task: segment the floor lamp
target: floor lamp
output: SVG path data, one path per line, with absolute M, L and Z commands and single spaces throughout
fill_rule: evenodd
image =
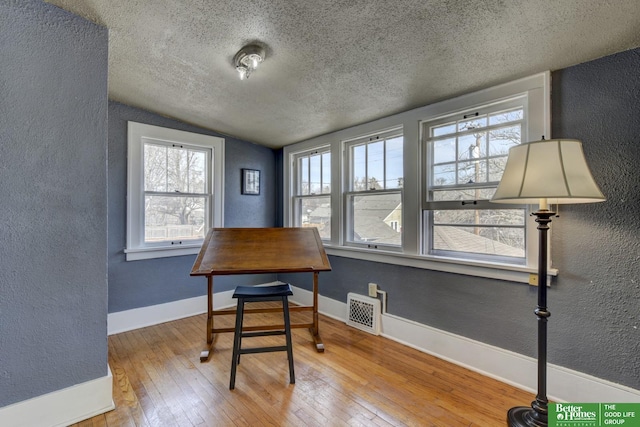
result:
M 594 180 L 587 165 L 580 141 L 568 139 L 545 140 L 521 144 L 511 148 L 502 178 L 491 201 L 496 203 L 539 204 L 539 209 L 532 214 L 538 224 L 539 236 L 538 269 L 538 303 L 535 312 L 538 323 L 538 392 L 530 407 L 514 407 L 507 412 L 508 426 L 548 426 L 548 411 L 546 367 L 547 363 L 547 320 L 550 314 L 547 308 L 547 287 L 548 231 L 550 222 L 555 213 L 548 209 L 548 204 L 564 204 L 600 202 L 606 200 Z

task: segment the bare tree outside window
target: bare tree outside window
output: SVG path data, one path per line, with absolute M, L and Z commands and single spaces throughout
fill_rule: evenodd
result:
M 430 215 L 433 237 L 432 250 L 456 251 L 504 256 L 524 257 L 525 243 L 525 218 L 523 209 L 499 209 L 475 208 L 480 202 L 490 200 L 504 171 L 509 148 L 522 142 L 523 107 L 502 111 L 473 115 L 469 118 L 436 125 L 429 128 L 431 151 L 431 178 L 429 188 L 429 204 L 434 207 Z
M 205 233 L 205 215 L 207 215 L 209 198 L 207 194 L 207 164 L 210 150 L 173 145 L 156 144 L 146 142 L 144 146 L 144 192 L 145 242 L 177 241 L 203 238 Z

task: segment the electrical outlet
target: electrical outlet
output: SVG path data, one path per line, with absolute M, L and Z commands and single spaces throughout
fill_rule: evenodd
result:
M 533 273 L 532 272 L 529 276 L 529 284 L 533 286 L 538 286 L 538 275 Z
M 377 297 L 377 284 L 375 283 L 369 283 L 368 286 L 368 295 L 371 297 Z

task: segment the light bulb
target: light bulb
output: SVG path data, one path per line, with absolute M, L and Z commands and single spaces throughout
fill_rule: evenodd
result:
M 254 54 L 255 55 L 251 55 L 250 57 L 252 65 L 252 68 L 255 70 L 257 67 L 260 61 L 259 62 L 260 57 L 259 56 Z
M 236 68 L 239 73 L 241 81 L 242 80 L 244 80 L 246 78 L 248 78 L 248 72 L 247 68 L 240 66 L 239 66 Z

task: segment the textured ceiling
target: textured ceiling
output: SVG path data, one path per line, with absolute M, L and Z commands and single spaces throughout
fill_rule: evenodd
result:
M 278 147 L 542 71 L 558 69 L 640 46 L 640 0 L 227 0 L 47 0 L 51 3 L 109 28 L 109 95 L 110 99 L 270 147 Z M 259 42 L 267 48 L 267 59 L 248 81 L 240 81 L 231 61 L 235 53 L 248 42 Z

